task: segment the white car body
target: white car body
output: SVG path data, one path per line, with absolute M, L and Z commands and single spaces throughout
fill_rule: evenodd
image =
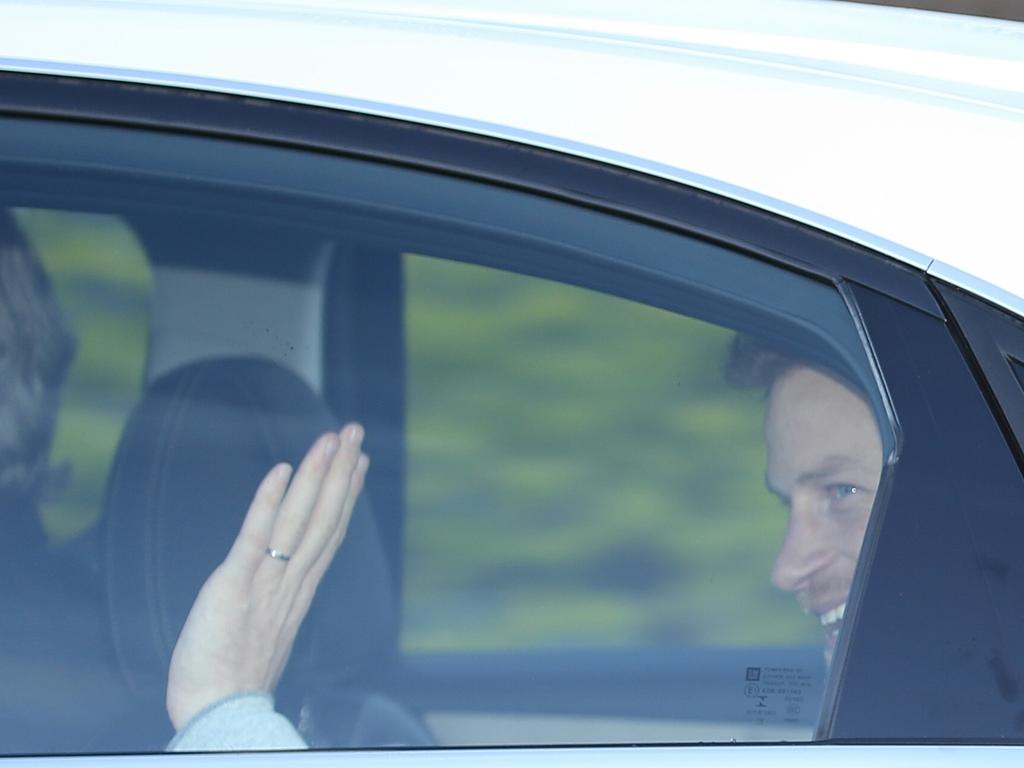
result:
M 323 106 L 454 129 L 580 156 L 686 184 L 817 227 L 964 288 L 1024 317 L 1024 250 L 1020 237 L 1024 176 L 1024 24 L 862 5 L 834 0 L 548 0 L 433 0 L 299 0 L 295 2 L 211 0 L 0 0 L 0 70 L 156 84 Z M 292 755 L 288 762 L 310 765 L 593 765 L 632 762 L 634 751 L 573 749 Z M 977 757 L 973 747 L 828 746 L 737 747 L 757 765 L 817 765 L 823 756 L 835 765 L 966 765 Z M 637 765 L 734 764 L 737 752 L 716 747 L 648 749 Z M 181 757 L 189 765 L 279 764 L 273 754 Z M 983 758 L 994 765 L 1020 762 L 1020 746 L 986 747 Z M 160 761 L 160 757 L 117 758 L 133 765 Z M 37 765 L 37 758 L 12 758 L 7 765 Z M 106 765 L 107 758 L 82 758 L 82 765 Z
M 1 2 L 0 69 L 60 73 L 191 87 L 323 105 L 451 127 L 565 151 L 684 182 L 813 224 L 980 293 L 1004 307 L 1024 314 L 1024 270 L 1018 225 L 1024 154 L 1024 24 L 818 0 L 733 0 L 711 4 L 666 2 L 439 2 L 232 2 L 97 0 L 82 2 Z

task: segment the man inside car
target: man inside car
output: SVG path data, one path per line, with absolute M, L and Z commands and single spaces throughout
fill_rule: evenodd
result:
M 775 351 L 749 337 L 736 337 L 728 366 L 728 378 L 738 385 L 761 388 L 767 393 L 764 426 L 767 456 L 766 483 L 788 509 L 787 529 L 770 574 L 775 587 L 794 594 L 801 610 L 817 617 L 823 629 L 825 658 L 831 662 L 839 635 L 848 596 L 881 474 L 883 451 L 881 436 L 871 407 L 859 389 L 836 373 Z

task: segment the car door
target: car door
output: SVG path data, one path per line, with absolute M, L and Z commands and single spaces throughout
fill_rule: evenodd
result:
M 923 275 L 842 239 L 710 194 L 597 162 L 450 131 L 341 112 L 83 80 L 4 75 L 1 197 L 23 252 L 35 253 L 79 347 L 58 411 L 50 464 L 71 466 L 65 495 L 34 497 L 25 519 L 38 524 L 34 555 L 7 588 L 8 616 L 33 630 L 7 646 L 6 754 L 157 753 L 173 735 L 163 712 L 168 658 L 197 588 L 227 550 L 260 473 L 280 459 L 294 461 L 319 429 L 353 418 L 364 423 L 373 469 L 348 537 L 315 602 L 276 700 L 316 753 L 260 756 L 261 761 L 549 763 L 903 759 L 883 745 L 914 744 L 918 760 L 977 761 L 966 745 L 1019 743 L 1020 578 L 1015 558 L 1022 487 L 1018 448 L 993 411 L 987 385 Z M 991 746 L 985 759 L 1017 759 L 1018 750 Z M 10 350 L 34 348 L 14 333 Z

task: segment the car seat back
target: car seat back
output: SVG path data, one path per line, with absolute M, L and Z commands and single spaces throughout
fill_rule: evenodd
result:
M 277 363 L 257 358 L 223 358 L 192 363 L 164 375 L 149 387 L 127 423 L 109 480 L 102 542 L 105 589 L 116 666 L 137 699 L 130 727 L 148 749 L 172 735 L 163 707 L 170 656 L 193 600 L 210 572 L 224 559 L 260 480 L 273 465 L 284 460 L 296 466 L 318 434 L 338 428 L 337 421 L 307 383 Z M 364 498 L 357 506 L 345 542 L 319 590 L 278 691 L 278 706 L 295 718 L 309 691 L 319 687 L 350 686 L 388 650 L 387 637 L 393 637 L 394 598 L 371 506 Z

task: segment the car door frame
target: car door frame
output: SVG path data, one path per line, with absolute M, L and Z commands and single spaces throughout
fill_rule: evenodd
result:
M 1024 523 L 1014 521 L 1013 508 L 1024 499 L 1018 445 L 1009 443 L 991 404 L 993 399 L 985 378 L 977 375 L 929 282 L 919 270 L 840 237 L 715 194 L 615 166 L 533 146 L 411 122 L 268 99 L 208 95 L 199 83 L 192 89 L 43 74 L 7 73 L 0 75 L 0 114 L 168 131 L 262 143 L 369 160 L 461 177 L 545 196 L 707 240 L 792 271 L 832 282 L 845 296 L 875 354 L 902 426 L 917 422 L 939 439 L 933 446 L 916 437 L 903 448 L 902 462 L 915 455 L 916 473 L 887 491 L 892 499 L 927 495 L 942 507 L 939 489 L 929 486 L 930 464 L 956 464 L 940 438 L 949 427 L 944 420 L 968 402 L 954 426 L 979 457 L 1003 454 L 1002 463 L 970 462 L 973 484 L 994 473 L 1005 492 L 999 508 L 980 521 L 988 549 L 1000 553 L 999 535 L 1008 540 L 1024 532 Z M 965 668 L 973 674 L 983 671 L 987 685 L 978 684 L 977 701 L 1004 702 L 1007 712 L 1016 707 L 1017 671 L 1001 651 L 1022 633 L 1017 623 L 999 639 L 1000 654 L 990 653 L 965 621 L 959 629 L 927 617 L 924 607 L 934 610 L 935 600 L 913 600 L 927 593 L 926 585 L 905 578 L 900 566 L 908 561 L 927 563 L 962 546 L 963 526 L 937 532 L 923 552 L 907 543 L 922 527 L 920 511 L 896 516 L 889 511 L 873 523 L 855 589 L 861 599 L 851 601 L 850 626 L 838 651 L 844 665 L 833 675 L 819 737 L 824 741 L 872 743 L 896 741 L 967 742 L 976 739 L 970 729 L 992 717 L 992 706 L 965 707 L 962 696 L 953 696 L 944 717 L 930 724 L 928 696 L 939 695 L 929 679 L 942 674 L 937 664 L 959 647 L 972 651 Z M 971 583 L 945 607 L 952 615 L 968 615 L 964 607 L 991 594 L 1000 558 L 983 549 L 943 572 L 947 583 Z M 904 638 L 894 651 L 887 628 L 905 621 L 908 610 L 926 636 L 942 629 L 943 651 L 914 667 L 912 676 L 892 677 L 914 648 L 914 638 Z M 956 371 L 939 396 L 922 385 L 940 363 Z M 396 570 L 400 565 L 401 515 L 386 532 Z M 1024 744 L 1021 733 L 1008 728 L 982 738 L 989 743 Z M 949 730 L 948 717 L 962 711 L 965 728 Z M 901 733 L 907 710 L 926 712 Z M 888 707 L 877 704 L 888 695 L 901 703 Z M 954 454 L 969 461 L 967 449 Z

